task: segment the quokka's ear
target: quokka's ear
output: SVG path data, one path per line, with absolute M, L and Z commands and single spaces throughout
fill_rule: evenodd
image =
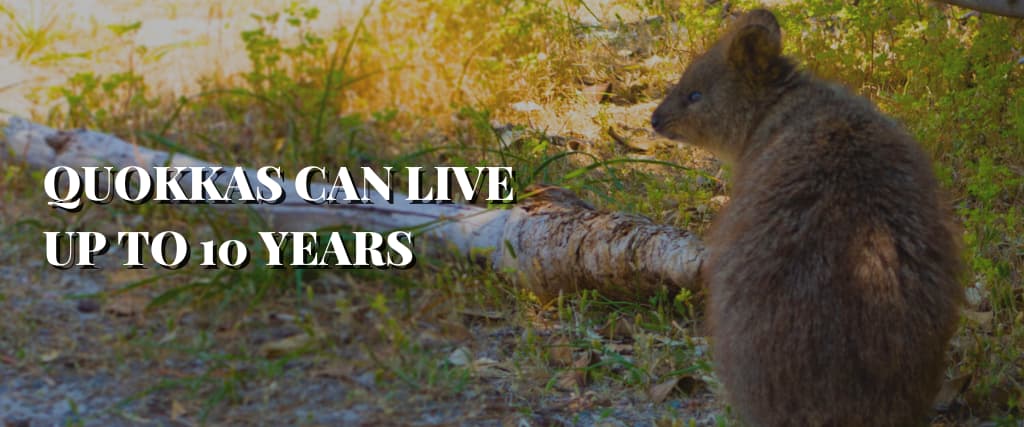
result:
M 737 21 L 727 50 L 728 60 L 734 67 L 741 71 L 753 81 L 762 82 L 774 81 L 780 78 L 780 74 L 785 72 L 785 61 L 781 56 L 782 47 L 781 43 L 781 31 L 775 18 L 771 13 L 765 10 L 755 10 L 743 16 Z
M 737 26 L 760 25 L 774 32 L 779 33 L 780 29 L 778 22 L 774 14 L 768 10 L 764 9 L 755 9 L 744 14 L 738 18 L 735 24 Z

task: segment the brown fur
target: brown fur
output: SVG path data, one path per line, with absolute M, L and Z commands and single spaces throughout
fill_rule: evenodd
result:
M 772 13 L 759 9 L 742 16 L 716 45 L 693 62 L 651 118 L 657 132 L 707 149 L 735 164 L 731 202 L 719 213 L 708 239 L 711 253 L 705 272 L 710 296 L 708 311 L 716 370 L 739 417 L 754 426 L 903 426 L 925 424 L 943 375 L 945 348 L 956 328 L 963 289 L 957 284 L 962 264 L 952 216 L 944 204 L 928 157 L 905 130 L 875 109 L 870 102 L 842 88 L 799 72 L 781 53 L 781 33 Z M 700 100 L 689 100 L 693 91 L 701 91 Z

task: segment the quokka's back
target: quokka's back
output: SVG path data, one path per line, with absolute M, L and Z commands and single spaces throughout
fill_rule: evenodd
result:
M 734 165 L 731 200 L 716 217 L 708 239 L 711 253 L 705 272 L 710 295 L 708 311 L 716 371 L 738 416 L 753 426 L 900 426 L 925 424 L 943 376 L 945 350 L 958 322 L 962 292 L 958 282 L 961 266 L 959 244 L 950 209 L 944 202 L 928 156 L 904 129 L 878 111 L 870 102 L 838 86 L 799 72 L 781 53 L 781 33 L 772 13 L 759 9 L 742 16 L 709 51 L 694 60 L 651 118 L 658 133 L 708 149 Z

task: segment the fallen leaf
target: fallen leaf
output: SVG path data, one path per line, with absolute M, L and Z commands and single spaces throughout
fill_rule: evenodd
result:
M 570 341 L 565 337 L 560 335 L 551 340 L 549 347 L 550 360 L 554 366 L 564 367 L 569 366 L 574 363 L 573 354 L 573 349 L 570 344 Z
M 971 381 L 972 377 L 972 373 L 967 373 L 946 381 L 943 385 L 933 401 L 933 407 L 940 411 L 948 409 L 954 402 L 958 396 L 964 392 Z
M 469 329 L 464 325 L 460 323 L 443 319 L 439 319 L 437 322 L 441 329 L 442 334 L 447 338 L 453 341 L 467 341 L 473 338 L 473 336 Z
M 479 378 L 486 379 L 502 379 L 510 377 L 512 374 L 512 370 L 503 364 L 494 360 L 486 358 L 480 358 L 473 362 L 473 367 L 474 371 Z
M 556 383 L 556 388 L 565 391 L 572 391 L 585 385 L 585 373 L 574 369 L 569 369 L 558 373 Z
M 139 314 L 143 312 L 148 304 L 150 299 L 138 294 L 121 294 L 108 301 L 105 307 L 105 312 L 121 317 L 131 317 Z
M 260 354 L 267 358 L 276 358 L 294 352 L 303 348 L 312 342 L 312 337 L 308 334 L 302 333 L 274 341 L 268 342 L 260 346 L 259 350 Z
M 171 404 L 170 414 L 171 420 L 177 420 L 187 414 L 187 410 L 185 408 L 182 404 L 175 400 Z
M 978 326 L 985 327 L 991 324 L 994 316 L 992 311 L 988 311 L 982 312 L 965 310 L 962 312 L 964 317 L 974 324 Z
M 498 365 L 501 363 L 496 360 L 484 357 L 482 357 L 473 361 L 473 366 L 476 368 L 493 366 L 494 365 Z
M 52 350 L 41 355 L 40 356 L 40 362 L 47 363 L 52 362 L 60 356 L 60 352 L 57 350 Z
M 591 364 L 592 359 L 593 361 L 593 354 L 589 351 L 584 352 L 578 357 L 574 360 L 573 367 L 581 369 L 588 368 Z
M 634 348 L 632 344 L 623 344 L 610 342 L 605 344 L 605 348 L 609 351 L 623 355 L 629 355 L 633 354 Z
M 180 379 L 181 378 L 185 378 L 191 375 L 180 371 L 164 368 L 157 368 L 156 372 L 162 376 L 171 377 Z
M 272 323 L 291 323 L 295 321 L 296 317 L 295 315 L 284 313 L 269 313 L 267 316 L 268 321 Z
M 103 274 L 107 277 L 107 282 L 118 287 L 135 283 L 151 278 L 156 273 L 151 269 L 129 269 L 117 269 L 105 270 Z
M 670 337 L 658 334 L 649 334 L 654 340 L 670 347 L 683 348 L 688 348 L 697 343 L 699 337 L 692 337 L 687 339 L 692 342 L 681 340 L 675 339 Z
M 173 330 L 164 335 L 158 342 L 160 344 L 165 344 L 174 340 L 177 336 L 177 330 Z
M 590 409 L 600 404 L 608 404 L 609 402 L 600 402 L 595 392 L 589 390 L 581 394 L 577 395 L 574 392 L 569 402 L 567 402 L 565 408 L 570 412 L 576 413 Z M 594 426 L 604 426 L 603 424 L 595 423 Z M 610 418 L 603 418 L 604 420 L 608 420 Z M 622 425 L 620 424 L 612 424 L 615 425 Z
M 633 336 L 633 324 L 629 320 L 619 317 L 615 317 L 605 324 L 598 332 L 605 337 L 611 339 L 627 338 Z
M 582 353 L 573 361 L 572 368 L 564 370 L 557 375 L 556 386 L 562 390 L 571 391 L 586 385 L 588 369 L 593 358 L 590 350 Z
M 599 83 L 597 84 L 584 86 L 581 92 L 581 96 L 588 101 L 598 103 L 605 99 L 610 92 L 611 87 L 611 83 Z
M 648 390 L 648 394 L 651 400 L 655 403 L 662 403 L 675 388 L 679 382 L 680 378 L 678 377 L 673 377 L 666 381 L 652 386 Z
M 459 313 L 465 316 L 473 318 L 479 318 L 489 320 L 501 320 L 505 319 L 505 315 L 498 311 L 489 311 L 469 309 L 464 309 L 459 311 Z
M 338 379 L 347 379 L 351 378 L 354 372 L 354 364 L 338 360 L 334 360 L 321 367 L 312 370 L 310 374 L 314 377 L 318 377 Z
M 417 305 L 416 312 L 413 317 L 416 319 L 436 317 L 435 310 L 439 307 L 445 307 L 449 300 L 446 295 L 436 292 L 427 292 L 426 294 L 420 297 L 420 301 Z
M 729 201 L 729 197 L 724 195 L 718 195 L 720 196 L 715 196 L 710 199 L 711 202 L 719 206 L 723 206 L 727 204 Z
M 625 147 L 635 151 L 645 152 L 657 147 L 657 141 L 651 139 L 629 138 L 624 136 L 614 127 L 608 127 L 606 133 L 614 140 Z

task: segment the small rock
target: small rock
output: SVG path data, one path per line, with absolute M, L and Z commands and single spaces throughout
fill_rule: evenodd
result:
M 981 305 L 984 299 L 979 289 L 975 287 L 968 287 L 965 291 L 965 296 L 969 306 L 973 307 L 977 307 Z
M 965 294 L 967 302 L 970 307 L 978 308 L 986 301 L 985 294 L 987 294 L 985 282 L 978 280 L 973 284 L 975 285 L 969 287 L 965 290 Z
M 368 389 L 373 389 L 376 384 L 376 374 L 372 371 L 367 371 L 355 377 L 355 381 L 360 385 Z
M 448 356 L 447 362 L 455 366 L 464 366 L 468 364 L 472 359 L 469 350 L 464 347 L 459 347 Z

